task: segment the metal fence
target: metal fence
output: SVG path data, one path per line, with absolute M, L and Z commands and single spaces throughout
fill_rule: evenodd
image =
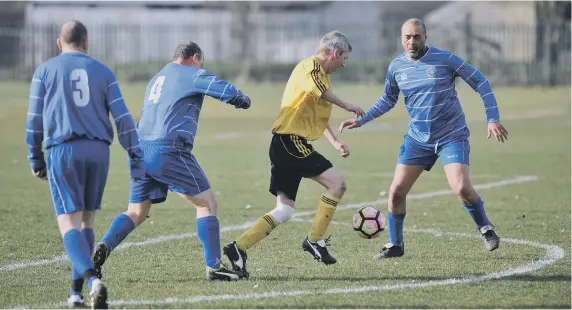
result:
M 245 61 L 250 62 L 249 77 L 254 80 L 285 80 L 297 61 L 315 53 L 320 37 L 332 28 L 321 22 L 313 22 L 308 18 L 304 23 L 292 23 L 274 18 L 258 18 L 250 23 L 247 36 L 239 34 L 231 18 L 220 18 L 215 20 L 181 24 L 106 24 L 89 25 L 89 54 L 114 69 L 119 78 L 131 81 L 146 80 L 171 59 L 176 44 L 189 40 L 195 40 L 203 48 L 209 69 L 228 79 L 233 79 L 243 70 Z M 495 84 L 514 85 L 570 85 L 571 80 L 570 39 L 570 24 L 547 22 L 538 26 L 499 24 L 476 25 L 467 23 L 439 28 L 428 28 L 429 44 L 452 51 L 476 66 Z M 335 28 L 345 33 L 350 39 L 354 48 L 347 68 L 337 74 L 339 79 L 351 81 L 383 81 L 386 69 L 390 61 L 402 50 L 400 38 L 401 21 L 371 24 L 336 24 Z M 29 80 L 36 66 L 59 53 L 54 40 L 58 36 L 60 24 L 29 24 L 21 27 L 0 26 L 0 79 Z M 240 47 L 247 42 L 246 51 Z

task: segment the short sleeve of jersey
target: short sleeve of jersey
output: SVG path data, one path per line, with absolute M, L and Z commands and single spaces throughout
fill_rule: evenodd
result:
M 317 98 L 320 98 L 324 92 L 328 89 L 328 83 L 325 76 L 321 71 L 320 65 L 315 59 L 310 58 L 305 60 L 303 65 L 304 71 L 304 75 L 306 82 L 307 87 L 306 90 L 310 93 Z

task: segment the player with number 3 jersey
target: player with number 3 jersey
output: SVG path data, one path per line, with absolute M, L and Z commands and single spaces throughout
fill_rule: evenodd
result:
M 66 252 L 72 264 L 72 286 L 68 300 L 70 307 L 85 306 L 81 290 L 86 279 L 94 308 L 107 308 L 107 291 L 102 281 L 97 278 L 91 258 L 94 246 L 93 222 L 95 211 L 100 209 L 109 166 L 109 146 L 113 141 L 113 130 L 109 117 L 110 111 L 115 121 L 120 143 L 128 151 L 132 178 L 136 179 L 144 176 L 143 158 L 132 116 L 125 104 L 115 75 L 109 68 L 87 55 L 87 30 L 83 24 L 77 21 L 71 21 L 63 24 L 57 44 L 62 53 L 40 65 L 34 73 L 31 84 L 27 122 L 27 142 L 29 146 L 29 162 L 34 175 L 49 182 L 58 223 Z M 42 151 L 42 142 L 47 152 L 47 161 Z

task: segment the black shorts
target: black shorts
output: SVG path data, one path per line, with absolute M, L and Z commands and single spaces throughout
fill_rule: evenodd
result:
M 283 192 L 290 200 L 295 200 L 300 183 L 303 178 L 308 178 L 317 176 L 334 166 L 331 162 L 314 150 L 312 146 L 304 138 L 294 135 L 274 134 L 270 146 L 269 154 L 272 167 L 271 172 L 270 192 L 276 196 L 278 192 Z

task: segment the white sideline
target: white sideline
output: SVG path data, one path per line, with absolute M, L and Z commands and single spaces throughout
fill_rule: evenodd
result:
M 186 238 L 191 238 L 196 236 L 196 232 L 173 235 L 167 235 L 149 239 L 139 242 L 127 242 L 119 246 L 116 250 L 120 250 L 136 246 L 143 246 L 150 245 L 172 240 L 178 240 Z M 68 260 L 66 256 L 58 256 L 53 258 L 34 261 L 26 261 L 0 266 L 0 272 L 13 270 L 56 263 Z M 529 182 L 538 180 L 537 176 L 520 176 L 514 178 L 506 179 L 501 181 L 475 185 L 475 189 L 479 190 L 499 187 L 514 184 Z M 357 209 L 364 206 L 373 205 L 378 205 L 387 203 L 387 199 L 379 199 L 381 200 L 370 201 L 345 205 L 337 207 L 337 210 Z M 452 194 L 452 190 L 443 190 L 439 191 L 425 193 L 409 195 L 407 199 L 420 199 Z M 221 228 L 221 232 L 235 231 L 248 228 L 254 222 L 249 222 L 239 225 L 226 226 Z M 304 216 L 316 214 L 316 210 L 300 212 L 294 213 L 294 218 Z

